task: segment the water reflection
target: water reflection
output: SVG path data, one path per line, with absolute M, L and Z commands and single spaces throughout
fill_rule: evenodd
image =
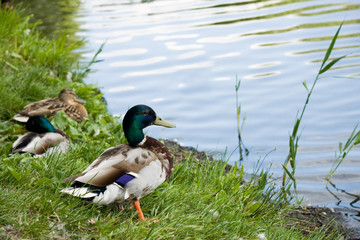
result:
M 114 67 L 131 67 L 148 65 L 164 61 L 167 59 L 165 56 L 156 56 L 158 57 L 154 57 L 145 59 L 141 59 L 133 61 L 117 61 L 110 64 L 109 66 Z
M 144 54 L 148 52 L 148 50 L 143 48 L 133 48 L 135 49 L 130 49 L 116 50 L 109 52 L 104 53 L 100 53 L 100 57 L 102 58 L 106 58 L 106 59 L 114 57 L 118 57 L 134 55 L 139 55 Z M 88 54 L 84 56 L 90 57 L 91 54 Z
M 182 60 L 195 57 L 202 55 L 206 53 L 205 51 L 189 51 L 191 52 L 182 53 L 184 54 L 180 54 L 175 58 L 181 60 Z
M 21 4 L 25 8 L 26 12 L 34 16 L 29 21 L 41 21 L 40 26 L 39 24 L 38 29 L 48 36 L 56 38 L 60 34 L 65 32 L 71 37 L 79 31 L 79 26 L 78 22 L 74 21 L 75 15 L 80 6 L 80 2 L 76 0 L 35 0 L 12 0 L 13 4 L 17 5 Z
M 110 93 L 118 93 L 128 91 L 134 90 L 136 88 L 133 86 L 122 86 L 120 87 L 116 87 L 106 90 Z
M 336 198 L 338 200 L 337 205 L 340 205 L 343 200 L 342 198 L 338 196 L 339 194 L 337 193 L 343 193 L 352 198 L 354 199 L 350 201 L 350 206 L 351 206 L 356 209 L 360 210 L 360 194 L 354 194 L 347 191 L 343 189 L 338 188 L 333 182 L 330 182 L 330 185 L 337 191 L 335 192 L 331 191 L 328 187 L 326 188 L 330 194 Z M 360 217 L 360 215 L 357 216 Z M 360 218 L 358 219 L 359 221 L 360 219 Z
M 131 72 L 121 75 L 124 77 L 137 77 L 141 76 L 158 75 L 173 73 L 175 73 L 182 70 L 191 69 L 207 68 L 212 66 L 213 64 L 214 63 L 209 61 L 207 62 L 200 62 L 192 64 L 180 65 L 173 66 L 164 68 L 160 68 L 148 71 Z

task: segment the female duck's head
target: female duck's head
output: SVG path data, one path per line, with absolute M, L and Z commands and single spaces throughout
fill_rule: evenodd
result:
M 67 88 L 66 88 L 62 90 L 59 95 L 59 99 L 64 102 L 68 104 L 78 103 L 83 104 L 85 103 L 85 101 L 77 96 L 74 90 Z
M 135 146 L 141 142 L 144 138 L 143 128 L 152 125 L 157 125 L 171 128 L 176 127 L 173 123 L 169 122 L 158 117 L 154 110 L 148 106 L 144 105 L 136 105 L 128 110 L 124 117 L 123 122 L 123 129 L 130 146 Z
M 26 124 L 26 129 L 31 132 L 39 133 L 56 132 L 54 127 L 45 117 L 41 116 L 34 116 L 29 118 Z

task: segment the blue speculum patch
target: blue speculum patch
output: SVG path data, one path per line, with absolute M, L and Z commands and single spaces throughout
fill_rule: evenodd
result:
M 119 185 L 123 187 L 130 181 L 135 178 L 135 177 L 129 174 L 126 174 L 122 175 L 119 179 L 118 178 L 115 182 L 119 184 Z

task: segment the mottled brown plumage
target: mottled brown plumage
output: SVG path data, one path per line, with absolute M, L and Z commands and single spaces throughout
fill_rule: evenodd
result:
M 146 139 L 146 140 L 142 146 L 143 148 L 148 149 L 156 154 L 159 160 L 160 159 L 163 165 L 164 163 L 164 161 L 167 160 L 168 162 L 168 167 L 165 167 L 166 173 L 166 180 L 169 179 L 173 170 L 173 156 L 172 154 L 166 146 L 157 140 L 151 137 L 147 136 Z
M 26 105 L 23 110 L 14 116 L 13 119 L 20 122 L 26 122 L 29 117 L 34 116 L 43 116 L 45 115 L 49 117 L 54 115 L 58 112 L 62 110 L 71 118 L 79 122 L 83 121 L 88 117 L 88 113 L 86 109 L 83 105 L 84 101 L 77 97 L 76 93 L 71 89 L 63 89 L 60 93 L 58 98 L 49 98 L 45 99 Z

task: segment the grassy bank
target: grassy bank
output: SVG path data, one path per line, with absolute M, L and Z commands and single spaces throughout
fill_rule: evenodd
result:
M 86 85 L 81 81 L 88 71 L 87 67 L 78 66 L 78 57 L 71 52 L 82 43 L 68 45 L 65 37 L 55 40 L 46 39 L 37 33 L 35 25 L 29 25 L 28 18 L 16 12 L 0 9 L 0 60 L 0 102 L 0 145 L 0 238 L 22 239 L 168 239 L 336 239 L 341 237 L 336 231 L 328 232 L 326 227 L 305 233 L 294 224 L 290 225 L 284 216 L 290 209 L 269 179 L 269 172 L 259 171 L 258 177 L 244 183 L 243 169 L 235 166 L 228 170 L 225 162 L 205 159 L 198 161 L 190 154 L 181 156 L 170 180 L 162 185 L 154 192 L 141 200 L 143 213 L 152 220 L 158 219 L 159 223 L 138 222 L 136 211 L 128 209 L 119 212 L 116 206 L 101 207 L 87 204 L 79 200 L 61 195 L 58 190 L 66 186 L 61 180 L 85 169 L 105 148 L 126 142 L 118 119 L 108 114 L 104 103 L 96 86 Z M 28 154 L 8 156 L 12 143 L 20 134 L 22 127 L 9 119 L 27 103 L 48 97 L 55 97 L 63 87 L 73 88 L 79 96 L 87 101 L 86 106 L 89 113 L 89 120 L 80 124 L 66 117 L 64 113 L 57 114 L 51 121 L 57 127 L 65 131 L 72 140 L 70 151 L 63 155 L 53 155 L 42 158 L 33 158 Z

